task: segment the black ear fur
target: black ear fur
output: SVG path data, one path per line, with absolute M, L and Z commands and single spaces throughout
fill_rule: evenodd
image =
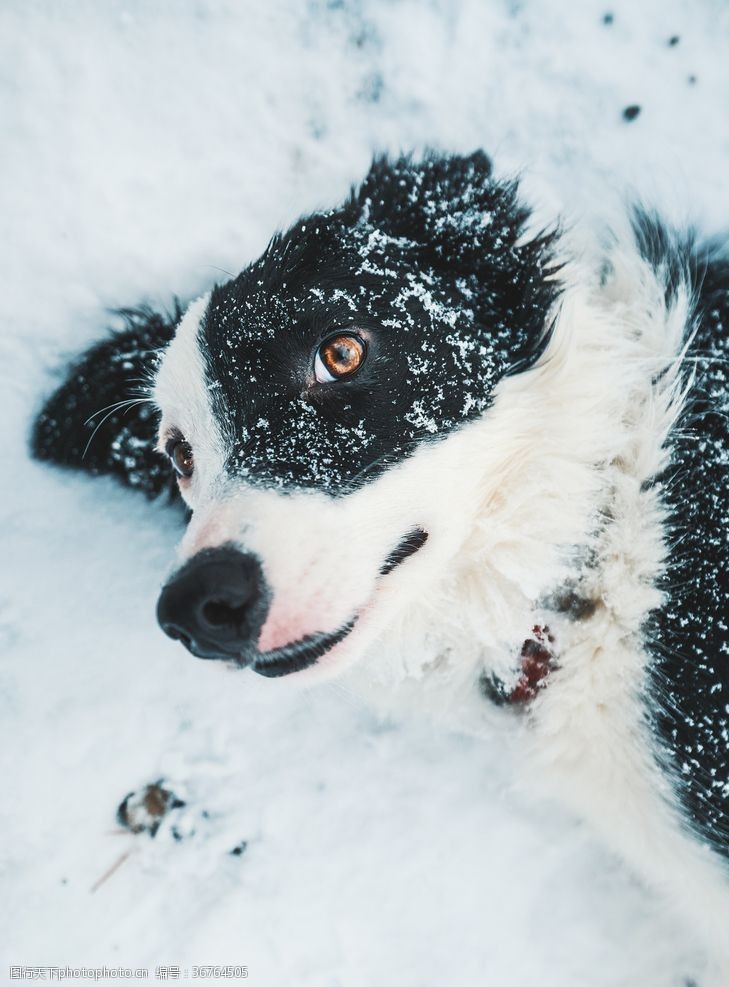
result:
M 468 156 L 439 156 L 431 153 L 416 161 L 410 156 L 402 156 L 394 161 L 382 156 L 375 159 L 365 180 L 351 197 L 350 208 L 389 235 L 406 238 L 424 246 L 444 265 L 457 274 L 497 272 L 498 259 L 515 246 L 531 213 L 519 202 L 517 181 L 498 182 L 493 179 L 491 161 L 481 149 Z
M 84 469 L 94 474 L 109 474 L 150 497 L 175 489 L 170 465 L 155 450 L 157 420 L 156 409 L 147 400 L 148 382 L 159 352 L 171 339 L 183 310 L 175 301 L 174 313 L 162 315 L 145 308 L 119 311 L 126 323 L 125 328 L 90 348 L 68 371 L 66 380 L 47 401 L 34 424 L 31 437 L 31 451 L 36 458 L 67 467 Z M 132 402 L 137 397 L 140 403 L 115 406 L 120 402 Z
M 550 337 L 544 323 L 559 293 L 554 249 L 559 230 L 543 231 L 528 239 L 524 234 L 531 212 L 519 199 L 518 182 L 494 180 L 490 158 L 480 149 L 468 156 L 428 154 L 418 161 L 407 155 L 392 161 L 385 156 L 376 158 L 362 185 L 354 190 L 345 208 L 346 217 L 351 224 L 368 223 L 392 237 L 401 237 L 418 246 L 418 262 L 468 286 L 471 307 L 482 325 L 488 328 L 501 324 L 523 327 L 528 347 L 517 354 L 512 372 L 528 367 L 543 351 Z

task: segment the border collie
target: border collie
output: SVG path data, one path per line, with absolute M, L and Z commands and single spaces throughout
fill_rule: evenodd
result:
M 301 219 L 240 274 L 168 319 L 145 310 L 127 312 L 127 329 L 94 347 L 78 363 L 36 421 L 32 447 L 40 458 L 116 476 L 153 496 L 175 484 L 192 513 L 174 572 L 162 590 L 157 611 L 162 630 L 200 658 L 221 660 L 269 677 L 325 678 L 343 673 L 375 702 L 415 704 L 473 731 L 519 730 L 525 779 L 551 787 L 698 929 L 717 964 L 717 984 L 729 985 L 729 254 L 638 209 L 611 235 L 536 230 L 514 182 L 495 180 L 488 157 L 477 154 L 378 160 L 342 206 Z M 152 386 L 136 405 L 131 382 L 146 374 Z

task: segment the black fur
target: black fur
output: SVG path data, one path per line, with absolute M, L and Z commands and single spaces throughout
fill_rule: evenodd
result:
M 364 182 L 341 208 L 301 220 L 287 234 L 275 238 L 262 258 L 229 283 L 215 289 L 199 332 L 215 413 L 228 443 L 228 470 L 251 481 L 284 488 L 309 487 L 342 494 L 406 456 L 419 442 L 437 437 L 483 412 L 490 405 L 494 387 L 504 375 L 529 366 L 546 345 L 548 320 L 558 287 L 549 277 L 551 236 L 522 240 L 528 212 L 518 201 L 515 184 L 493 181 L 489 159 L 479 151 L 469 157 L 377 159 Z M 341 330 L 368 334 L 368 355 L 362 371 L 348 380 L 310 386 L 316 348 L 327 335 Z
M 36 420 L 31 437 L 32 451 L 37 458 L 64 466 L 84 469 L 94 474 L 108 474 L 153 498 L 165 490 L 176 491 L 169 462 L 154 450 L 158 414 L 150 402 L 128 405 L 112 410 L 116 403 L 148 396 L 150 374 L 155 367 L 158 353 L 172 338 L 181 311 L 178 304 L 169 316 L 158 315 L 147 308 L 120 311 L 126 323 L 125 328 L 89 349 L 70 369 L 65 383 L 51 396 Z
M 199 335 L 217 418 L 230 446 L 229 469 L 260 483 L 282 487 L 315 487 L 343 493 L 406 456 L 418 442 L 441 435 L 485 411 L 500 377 L 528 367 L 547 345 L 549 314 L 558 292 L 551 260 L 552 235 L 522 241 L 529 212 L 518 200 L 515 182 L 495 182 L 487 155 L 477 151 L 471 157 L 377 158 L 364 182 L 339 209 L 306 218 L 272 241 L 263 257 L 230 282 L 214 289 Z M 128 329 L 93 347 L 70 371 L 67 382 L 48 401 L 35 426 L 32 443 L 36 457 L 113 476 L 153 497 L 170 485 L 171 472 L 152 448 L 157 419 L 150 405 L 122 408 L 104 417 L 113 403 L 138 394 L 139 380 L 154 369 L 157 350 L 171 339 L 180 310 L 169 318 L 143 310 L 127 312 Z M 331 331 L 360 328 L 371 336 L 366 364 L 357 377 L 332 384 L 306 387 L 318 343 Z
M 696 248 L 693 237 L 678 238 L 646 214 L 636 216 L 637 235 L 645 257 L 667 276 L 668 299 L 674 298 L 679 280 L 688 272 L 695 291 L 696 329 L 687 354 L 686 375 L 696 373 L 684 414 L 670 437 L 671 465 L 659 481 L 669 516 L 669 561 L 661 584 L 667 602 L 652 618 L 648 628 L 653 654 L 649 687 L 654 736 L 659 738 L 661 759 L 668 766 L 688 821 L 702 839 L 729 857 L 729 575 L 729 257 L 716 248 Z

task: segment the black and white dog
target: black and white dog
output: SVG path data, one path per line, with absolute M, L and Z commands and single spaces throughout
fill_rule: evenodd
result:
M 729 629 L 729 254 L 668 230 L 644 211 L 608 238 L 536 232 L 514 184 L 495 181 L 485 154 L 378 161 L 343 206 L 304 219 L 273 241 L 258 261 L 169 320 L 145 311 L 129 312 L 127 329 L 88 352 L 37 420 L 33 442 L 38 457 L 112 474 L 154 496 L 169 486 L 172 474 L 193 516 L 181 545 L 180 566 L 162 590 L 157 610 L 162 629 L 199 657 L 221 659 L 270 677 L 346 675 L 375 701 L 416 703 L 475 732 L 519 725 L 526 776 L 549 784 L 697 927 L 716 960 L 718 983 L 729 984 Z M 152 383 L 149 400 L 133 406 L 130 382 L 146 374 Z

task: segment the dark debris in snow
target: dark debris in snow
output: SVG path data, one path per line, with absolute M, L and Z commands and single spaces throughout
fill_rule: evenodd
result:
M 117 810 L 117 822 L 134 834 L 146 833 L 152 837 L 155 836 L 163 820 L 174 810 L 183 808 L 186 803 L 181 799 L 160 779 L 154 783 L 146 785 L 143 789 L 129 793 L 120 804 Z

